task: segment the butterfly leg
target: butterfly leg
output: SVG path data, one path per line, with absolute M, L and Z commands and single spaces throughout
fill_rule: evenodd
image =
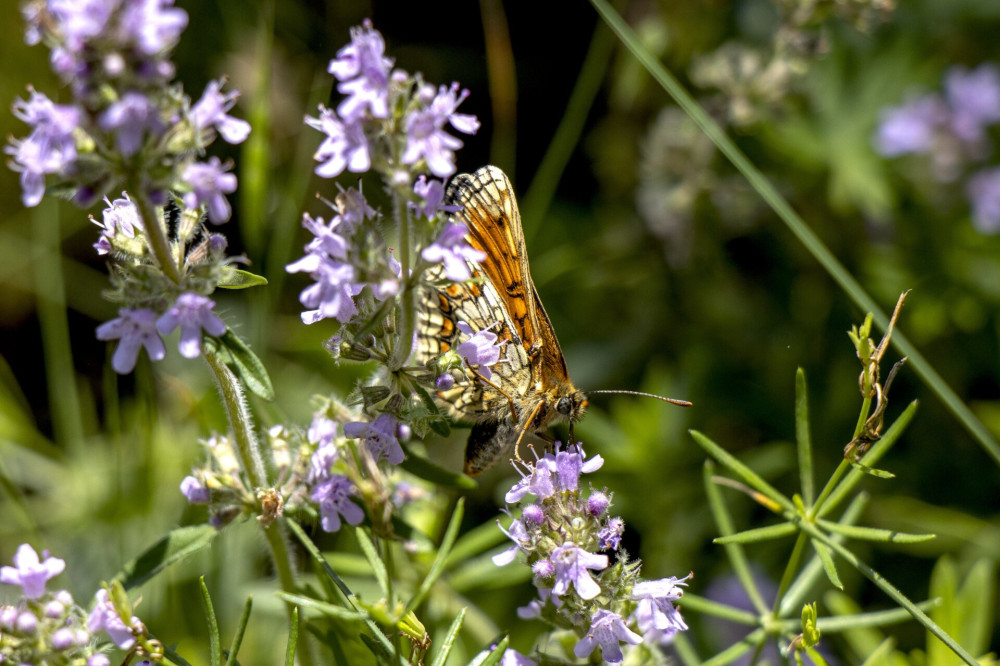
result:
M 514 458 L 519 461 L 521 460 L 519 453 L 519 446 L 521 442 L 528 430 L 528 426 L 530 425 L 541 408 L 545 403 L 541 401 L 534 408 L 525 422 L 527 424 L 521 430 L 514 447 Z
M 515 404 L 513 399 L 510 395 L 497 385 L 480 374 L 469 365 L 467 359 L 464 364 L 474 376 L 497 391 L 507 399 L 510 409 L 512 418 L 512 422 L 516 423 L 518 420 L 518 416 Z

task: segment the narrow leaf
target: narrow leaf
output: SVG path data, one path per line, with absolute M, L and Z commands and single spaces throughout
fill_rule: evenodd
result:
M 935 534 L 914 534 L 904 533 L 892 530 L 846 525 L 820 519 L 816 522 L 831 532 L 842 534 L 849 538 L 871 541 L 894 543 L 920 543 L 936 538 Z
M 258 286 L 263 286 L 268 284 L 267 279 L 262 276 L 230 266 L 226 266 L 222 270 L 217 286 L 229 289 L 243 289 Z
M 235 666 L 238 662 L 237 657 L 245 632 L 251 612 L 253 599 L 252 595 L 247 597 L 243 612 L 232 640 L 226 662 L 226 666 Z
M 466 612 L 466 608 L 463 607 L 459 614 L 452 623 L 438 652 L 430 666 L 444 666 L 464 621 Z
M 387 571 L 384 563 L 378 554 L 373 543 L 363 527 L 356 527 L 355 532 L 356 536 L 363 553 L 368 561 L 373 574 L 380 586 L 383 596 L 388 597 L 389 593 L 389 583 Z
M 299 626 L 299 609 L 295 607 L 291 611 L 289 632 L 285 658 L 285 666 L 295 666 L 295 654 L 296 650 Z
M 279 590 L 275 595 L 285 601 L 300 607 L 305 610 L 311 610 L 327 616 L 346 621 L 363 621 L 369 616 L 363 611 L 353 610 L 327 602 L 303 595 L 288 593 Z
M 137 558 L 125 565 L 115 578 L 120 581 L 125 589 L 132 589 L 145 582 L 169 566 L 186 558 L 210 544 L 218 532 L 214 527 L 206 524 L 194 526 L 183 527 L 173 530 L 154 544 Z
M 731 535 L 714 539 L 714 543 L 722 545 L 734 543 L 742 543 L 740 544 L 759 542 L 783 537 L 794 534 L 797 530 L 796 524 L 789 522 L 747 530 Z
M 861 666 L 881 666 L 886 663 L 888 658 L 894 650 L 896 640 L 892 637 L 886 637 L 878 646 L 876 649 L 869 654 Z
M 397 661 L 394 657 L 390 648 L 391 644 L 388 645 L 366 634 L 362 633 L 357 635 L 376 658 L 378 664 L 393 663 Z
M 802 368 L 798 368 L 796 375 L 795 416 L 796 437 L 801 489 L 801 493 L 806 507 L 811 507 L 815 497 L 813 470 L 812 449 L 808 408 L 808 399 L 805 373 Z
M 217 339 L 228 353 L 224 358 L 225 362 L 251 392 L 267 401 L 273 401 L 275 396 L 269 376 L 262 362 L 246 343 L 229 328 L 226 333 Z
M 211 598 L 203 575 L 199 579 L 202 603 L 208 625 L 210 662 L 211 666 L 221 666 L 222 655 L 220 635 L 217 620 Z
M 509 636 L 505 635 L 498 641 L 493 641 L 489 647 L 485 648 L 475 655 L 467 666 L 495 666 L 499 664 L 509 644 Z
M 443 570 L 448 556 L 456 540 L 464 513 L 464 498 L 460 498 L 456 504 L 441 544 L 428 572 L 417 591 L 406 606 L 406 612 L 413 610 L 421 603 Z
M 818 556 L 822 563 L 828 579 L 838 589 L 843 590 L 843 586 L 839 578 L 836 567 L 831 554 L 826 545 L 813 538 L 812 543 Z
M 684 609 L 711 616 L 750 626 L 756 626 L 759 622 L 759 617 L 752 612 L 740 609 L 687 592 L 685 592 L 683 598 Z
M 732 455 L 698 431 L 691 430 L 690 433 L 697 443 L 705 449 L 707 453 L 736 474 L 752 487 L 774 502 L 790 512 L 794 512 L 794 506 L 791 500 L 784 496 L 748 467 Z
M 407 448 L 407 456 L 399 466 L 404 470 L 419 478 L 432 482 L 436 485 L 465 491 L 477 488 L 477 482 L 464 474 L 453 472 L 437 465 L 428 459 L 417 455 Z

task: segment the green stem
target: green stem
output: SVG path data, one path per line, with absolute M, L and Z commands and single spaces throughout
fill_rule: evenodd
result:
M 145 236 L 157 262 L 165 275 L 176 284 L 180 283 L 181 277 L 177 264 L 174 260 L 164 226 L 152 203 L 139 186 L 130 184 L 128 191 L 133 202 L 136 206 L 141 219 Z
M 401 266 L 401 277 L 403 289 L 400 298 L 400 306 L 399 329 L 396 341 L 397 346 L 390 362 L 389 368 L 394 371 L 404 366 L 411 355 L 413 335 L 415 328 L 415 313 L 413 280 L 409 279 L 411 260 L 410 218 L 405 200 L 398 189 L 393 189 L 392 197 L 394 218 L 399 230 L 399 259 Z
M 782 599 L 791 585 L 800 562 L 808 539 L 804 533 L 800 531 L 798 535 L 791 554 L 786 565 L 772 608 L 772 615 L 777 618 Z
M 633 55 L 743 175 L 751 185 L 854 303 L 864 312 L 870 312 L 881 329 L 886 330 L 889 320 L 886 314 L 791 207 L 774 186 L 748 159 L 718 125 L 684 89 L 678 82 L 641 43 L 633 31 L 606 0 L 590 0 L 596 9 Z M 902 333 L 896 330 L 891 341 L 901 354 L 907 357 L 914 370 L 986 452 L 1000 465 L 1000 446 L 989 431 Z
M 810 520 L 819 515 L 823 505 L 830 495 L 836 488 L 842 477 L 846 474 L 850 467 L 850 461 L 844 458 L 830 477 L 817 500 L 808 510 L 808 517 Z M 868 418 L 871 405 L 871 397 L 865 397 L 863 401 L 858 420 L 852 437 L 852 441 L 857 438 Z

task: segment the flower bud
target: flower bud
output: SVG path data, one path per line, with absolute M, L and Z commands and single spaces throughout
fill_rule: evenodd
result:
M 533 573 L 540 578 L 549 578 L 555 574 L 555 568 L 552 562 L 548 559 L 541 559 L 531 566 Z
M 435 380 L 435 386 L 438 391 L 447 391 L 454 387 L 455 381 L 453 377 L 447 373 L 445 373 L 438 376 Z
M 15 626 L 17 631 L 24 634 L 31 634 L 36 631 L 38 624 L 38 619 L 33 613 L 26 611 L 18 615 Z
M 531 504 L 523 508 L 522 517 L 526 524 L 539 525 L 545 520 L 545 514 L 543 509 L 537 504 Z
M 55 650 L 60 651 L 68 649 L 76 646 L 76 634 L 70 627 L 62 627 L 52 634 L 51 645 Z
M 54 619 L 60 618 L 65 613 L 65 607 L 61 602 L 54 600 L 47 603 L 44 609 L 44 613 L 47 618 Z
M 600 491 L 596 491 L 591 494 L 587 501 L 587 509 L 590 515 L 597 517 L 601 516 L 607 511 L 610 501 L 606 494 Z

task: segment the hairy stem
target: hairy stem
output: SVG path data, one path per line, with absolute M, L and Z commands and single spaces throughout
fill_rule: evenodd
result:
M 399 259 L 401 266 L 401 275 L 402 291 L 400 299 L 400 308 L 399 327 L 396 348 L 390 362 L 390 370 L 397 370 L 405 365 L 412 352 L 412 343 L 415 326 L 415 313 L 413 281 L 409 279 L 411 262 L 410 219 L 406 203 L 397 187 L 392 193 L 394 218 L 399 230 Z
M 164 227 L 161 223 L 161 218 L 157 213 L 152 203 L 139 187 L 130 187 L 129 193 L 136 206 L 142 222 L 144 232 L 158 264 L 165 275 L 174 283 L 179 283 L 181 278 L 180 272 L 171 252 L 170 245 L 167 239 Z

